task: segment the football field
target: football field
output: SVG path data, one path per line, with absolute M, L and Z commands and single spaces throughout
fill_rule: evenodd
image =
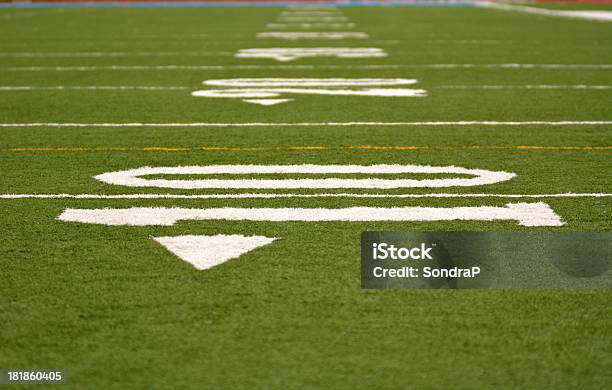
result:
M 612 384 L 612 289 L 600 288 L 611 275 L 609 260 L 602 275 L 582 279 L 580 288 L 560 288 L 545 281 L 520 289 L 365 290 L 360 287 L 360 238 L 363 231 L 517 231 L 528 232 L 612 231 L 612 21 L 612 5 L 532 5 L 528 9 L 463 2 L 357 6 L 241 5 L 72 7 L 0 7 L 0 368 L 65 368 L 67 388 L 91 389 L 323 389 L 611 388 Z

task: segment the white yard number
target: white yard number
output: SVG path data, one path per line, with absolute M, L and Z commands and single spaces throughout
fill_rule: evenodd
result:
M 193 96 L 211 98 L 238 98 L 245 102 L 264 105 L 272 105 L 287 102 L 294 99 L 277 99 L 283 95 L 305 94 L 314 95 L 343 96 L 397 97 L 421 97 L 426 96 L 426 91 L 421 89 L 405 88 L 418 82 L 414 79 L 392 79 L 370 78 L 355 79 L 339 78 L 239 78 L 237 79 L 220 79 L 203 81 L 204 85 L 217 88 L 196 91 L 192 93 Z

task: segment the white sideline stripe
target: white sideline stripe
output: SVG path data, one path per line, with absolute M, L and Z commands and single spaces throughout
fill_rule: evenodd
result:
M 503 69 L 612 69 L 612 64 L 521 64 L 507 63 L 505 64 L 407 64 L 385 65 L 119 65 L 97 66 L 16 66 L 3 68 L 7 71 L 93 71 L 108 70 L 112 71 L 131 70 L 227 70 L 235 69 L 237 70 L 282 69 L 290 70 L 294 69 L 301 70 L 334 69 L 482 69 L 494 69 L 498 68 Z
M 221 188 L 259 188 L 293 189 L 300 188 L 365 188 L 376 189 L 468 186 L 492 184 L 509 180 L 515 177 L 514 173 L 476 169 L 470 169 L 453 166 L 385 165 L 306 165 L 219 165 L 164 167 L 146 167 L 106 173 L 95 176 L 97 180 L 109 184 L 133 187 L 177 188 L 188 189 Z M 413 173 L 440 174 L 441 173 L 470 175 L 474 177 L 467 178 L 423 179 L 384 179 L 378 178 L 350 179 L 333 178 L 311 179 L 307 178 L 295 179 L 200 179 L 181 180 L 147 179 L 140 176 L 165 174 L 176 175 L 245 174 L 253 175 L 262 174 L 297 174 L 345 174 L 349 173 L 374 174 L 390 174 Z
M 184 236 L 162 237 L 151 237 L 157 242 L 181 259 L 191 264 L 198 270 L 206 270 L 232 259 L 238 258 L 242 255 L 255 249 L 269 244 L 277 239 L 263 236 L 223 235 L 208 236 L 202 235 L 182 235 Z
M 217 52 L 199 51 L 176 51 L 174 52 L 0 52 L 0 57 L 31 58 L 64 58 L 87 57 L 128 57 L 141 56 L 146 57 L 183 56 L 231 55 L 233 53 L 221 51 Z
M 198 199 L 260 199 L 283 198 L 405 198 L 409 199 L 432 198 L 492 198 L 525 199 L 564 198 L 599 198 L 612 197 L 612 193 L 567 193 L 545 194 L 498 194 L 476 193 L 445 193 L 409 194 L 329 193 L 305 194 L 281 193 L 239 193 L 237 194 L 115 194 L 111 195 L 107 194 L 0 194 L 0 199 L 179 199 L 193 200 Z
M 509 203 L 502 207 L 490 206 L 464 207 L 390 207 L 308 208 L 218 208 L 195 209 L 191 208 L 139 207 L 116 209 L 66 209 L 56 218 L 62 221 L 109 225 L 110 226 L 171 226 L 182 220 L 214 220 L 282 222 L 289 221 L 351 221 L 363 222 L 386 221 L 443 221 L 466 220 L 482 221 L 513 220 L 524 226 L 563 226 L 565 222 L 545 203 Z
M 434 121 L 412 122 L 324 122 L 270 123 L 258 122 L 252 123 L 212 123 L 202 122 L 180 123 L 61 123 L 55 122 L 47 123 L 43 122 L 25 123 L 0 123 L 0 127 L 4 128 L 37 127 L 151 127 L 307 127 L 328 126 L 341 127 L 364 126 L 471 126 L 475 125 L 490 126 L 557 126 L 580 125 L 592 125 L 596 126 L 605 125 L 612 125 L 612 120 L 608 121 Z
M 565 10 L 556 10 L 532 7 L 506 4 L 501 4 L 496 2 L 482 1 L 478 5 L 490 8 L 534 14 L 557 17 L 575 18 L 592 20 L 606 22 L 612 21 L 612 11 L 598 10 L 585 10 L 579 11 Z

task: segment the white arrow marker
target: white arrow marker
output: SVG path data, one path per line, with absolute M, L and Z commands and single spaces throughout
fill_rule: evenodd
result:
M 244 102 L 256 104 L 260 105 L 269 106 L 283 103 L 288 102 L 293 100 L 295 99 L 243 99 L 242 101 Z
M 191 264 L 198 270 L 205 270 L 213 267 L 240 256 L 257 248 L 269 244 L 277 239 L 263 236 L 223 235 L 208 236 L 202 235 L 182 235 L 184 236 L 166 237 L 153 237 L 153 239 L 162 245 L 171 252 L 183 260 Z

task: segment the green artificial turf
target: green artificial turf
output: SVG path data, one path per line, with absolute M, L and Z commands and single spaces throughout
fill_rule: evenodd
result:
M 612 231 L 612 198 L 542 198 L 567 224 L 558 228 L 525 228 L 513 221 L 391 222 L 288 222 L 183 221 L 171 227 L 115 227 L 62 222 L 56 219 L 65 208 L 144 207 L 203 207 L 500 206 L 516 201 L 500 198 L 437 199 L 341 198 L 150 200 L 0 199 L 0 368 L 66 368 L 68 389 L 178 388 L 245 389 L 421 389 L 529 388 L 600 389 L 612 386 L 610 289 L 464 290 L 360 290 L 359 237 L 364 230 L 411 231 Z M 495 121 L 611 121 L 612 89 L 470 89 L 465 86 L 584 85 L 612 86 L 611 68 L 490 68 L 486 64 L 612 64 L 612 24 L 468 7 L 348 7 L 340 9 L 369 40 L 319 41 L 258 40 L 254 36 L 275 20 L 283 8 L 0 9 L 0 86 L 174 86 L 186 89 L 155 91 L 123 90 L 0 90 L 0 123 L 66 122 L 89 123 L 167 123 Z M 595 125 L 330 127 L 276 127 L 0 128 L 0 194 L 119 194 L 152 193 L 191 194 L 228 193 L 232 190 L 190 190 L 122 187 L 98 182 L 93 175 L 139 167 L 226 164 L 408 164 L 461 167 L 515 172 L 515 179 L 491 185 L 461 188 L 370 190 L 287 190 L 278 192 L 429 193 L 433 192 L 511 194 L 612 193 L 612 126 Z M 295 95 L 292 102 L 266 108 L 236 100 L 191 97 L 206 79 L 249 78 L 417 78 L 414 88 L 426 89 L 428 97 L 392 98 Z M 185 234 L 236 234 L 280 237 L 278 241 L 207 271 L 197 271 L 149 238 Z M 389 57 L 354 59 L 323 58 L 281 63 L 268 59 L 239 59 L 232 54 L 246 47 L 380 47 Z M 277 65 L 314 65 L 313 69 L 170 69 L 112 70 L 111 66 L 187 65 L 192 66 Z M 125 55 L 86 57 L 36 57 L 22 53 L 119 52 Z M 404 65 L 396 69 L 328 69 L 319 65 L 354 66 L 362 65 Z M 99 67 L 91 70 L 25 70 L 29 67 L 76 67 Z M 427 64 L 476 64 L 469 68 L 430 68 Z M 372 149 L 364 146 L 418 146 L 414 149 Z M 175 52 L 162 57 L 136 53 Z

